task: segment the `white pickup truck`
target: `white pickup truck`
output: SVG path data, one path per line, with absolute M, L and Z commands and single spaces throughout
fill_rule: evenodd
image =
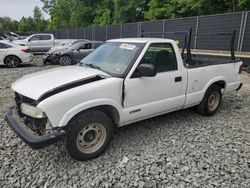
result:
M 71 156 L 78 160 L 85 160 L 94 158 L 101 154 L 107 147 L 112 137 L 113 129 L 162 114 L 190 107 L 197 106 L 198 112 L 203 115 L 208 116 L 215 114 L 221 103 L 222 94 L 239 90 L 242 85 L 240 81 L 240 75 L 242 62 L 229 60 L 225 62 L 220 62 L 193 60 L 191 64 L 184 62 L 175 41 L 166 39 L 148 38 L 111 39 L 81 61 L 78 65 L 53 69 L 28 75 L 16 81 L 11 87 L 15 92 L 16 106 L 9 109 L 6 114 L 6 120 L 11 128 L 31 147 L 36 149 L 45 147 L 60 140 L 65 139 L 66 149 Z
M 71 39 L 63 39 L 59 40 L 55 39 L 54 35 L 52 34 L 40 33 L 42 34 L 35 34 L 31 35 L 26 38 L 22 40 L 14 40 L 13 42 L 20 45 L 27 46 L 30 48 L 31 52 L 44 52 L 48 51 L 51 47 L 59 45 L 62 45 L 69 41 Z

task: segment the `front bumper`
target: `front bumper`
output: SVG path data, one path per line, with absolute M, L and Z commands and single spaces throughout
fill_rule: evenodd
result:
M 49 62 L 55 64 L 59 63 L 60 55 L 58 54 L 45 54 L 43 57 L 43 63 L 46 64 L 44 63 Z
M 48 146 L 59 141 L 64 137 L 65 133 L 66 132 L 58 131 L 54 132 L 50 134 L 39 136 L 40 135 L 35 135 L 32 130 L 27 127 L 20 119 L 14 106 L 9 108 L 6 114 L 5 119 L 6 120 L 8 124 L 24 142 L 32 148 L 35 149 L 40 149 Z

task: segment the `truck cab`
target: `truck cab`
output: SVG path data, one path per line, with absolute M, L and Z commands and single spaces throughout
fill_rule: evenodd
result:
M 14 43 L 25 46 L 29 46 L 30 50 L 33 52 L 45 52 L 49 50 L 52 47 L 56 45 L 63 44 L 67 42 L 69 40 L 55 40 L 55 38 L 53 34 L 43 33 L 39 33 L 41 34 L 35 34 L 31 35 L 26 38 L 22 40 L 17 40 L 13 41 Z

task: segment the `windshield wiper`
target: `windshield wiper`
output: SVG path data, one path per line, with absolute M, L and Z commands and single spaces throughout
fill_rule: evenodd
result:
M 93 64 L 89 64 L 81 62 L 79 63 L 80 65 L 81 66 L 89 67 L 100 70 L 102 69 L 100 67 Z
M 95 69 L 101 70 L 101 68 L 100 67 L 93 64 L 85 64 L 85 65 Z

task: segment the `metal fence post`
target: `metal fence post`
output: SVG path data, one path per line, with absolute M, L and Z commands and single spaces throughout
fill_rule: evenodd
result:
M 77 36 L 77 28 L 74 28 L 75 32 L 75 39 L 79 38 Z
M 245 17 L 244 24 L 243 25 L 242 38 L 239 51 L 240 51 L 241 53 L 242 49 L 243 46 L 245 33 L 247 20 L 248 14 L 248 12 L 246 12 Z
M 106 24 L 106 29 L 105 27 L 106 33 L 106 40 L 108 40 L 108 26 Z
M 95 40 L 95 27 L 92 27 L 92 40 Z
M 165 38 L 165 30 L 166 20 L 164 20 L 163 23 L 163 31 L 162 38 Z
M 137 37 L 141 37 L 142 27 L 142 26 L 141 22 L 137 22 Z
M 122 38 L 123 34 L 123 30 L 122 32 L 123 27 L 121 23 L 120 25 L 120 38 Z
M 245 12 L 243 12 L 242 15 L 240 27 L 238 39 L 237 48 L 237 52 L 238 52 L 240 47 L 242 36 L 243 24 L 245 16 Z
M 197 41 L 198 35 L 199 21 L 200 17 L 198 16 L 196 21 L 196 25 L 195 36 L 194 45 L 194 49 L 197 49 Z

